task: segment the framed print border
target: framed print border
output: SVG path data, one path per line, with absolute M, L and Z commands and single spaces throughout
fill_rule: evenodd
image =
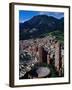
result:
M 9 30 L 10 28 L 9 35 L 9 53 L 10 51 L 9 60 L 9 86 L 12 87 L 20 87 L 33 86 L 40 86 L 43 85 L 41 86 L 46 85 L 56 85 L 60 84 L 58 85 L 63 84 L 70 84 L 70 6 L 55 5 L 39 4 L 35 4 L 23 3 L 10 3 L 9 6 Z M 69 68 L 68 73 L 68 82 L 53 83 L 47 83 L 39 84 L 35 84 L 21 85 L 17 85 L 13 84 L 15 83 L 15 78 L 14 73 L 15 75 L 14 71 L 15 73 L 15 62 L 14 64 L 15 57 L 14 59 L 15 55 L 15 51 L 14 53 L 15 47 L 14 41 L 15 39 L 15 32 L 14 34 L 15 27 L 14 29 L 15 25 L 15 21 L 14 23 L 15 15 L 14 8 L 15 10 L 14 6 L 16 5 L 19 5 L 24 6 L 22 5 L 29 6 L 33 6 L 46 7 L 51 7 L 64 8 L 68 8 L 69 11 L 68 15 L 69 13 L 68 17 L 69 15 L 68 19 L 69 25 L 68 23 L 69 29 L 68 27 L 69 33 L 68 37 L 69 35 L 68 39 L 69 38 L 68 44 L 69 42 L 68 52 L 69 56 L 68 61 L 69 59 L 69 63 L 68 67 L 69 65 L 68 70 Z

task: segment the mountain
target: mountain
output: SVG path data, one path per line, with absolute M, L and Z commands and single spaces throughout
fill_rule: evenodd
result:
M 37 37 L 41 38 L 39 37 L 44 37 L 45 34 L 48 33 L 58 30 L 57 31 L 59 30 L 60 32 L 64 32 L 64 18 L 58 19 L 51 16 L 43 15 L 38 15 L 36 16 L 35 16 L 29 20 L 23 23 L 19 23 L 19 28 L 20 36 L 20 40 L 23 40 L 33 38 L 39 38 Z

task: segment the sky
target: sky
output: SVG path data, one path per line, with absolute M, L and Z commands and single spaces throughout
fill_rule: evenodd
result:
M 63 16 L 64 18 L 64 13 L 62 12 L 49 12 L 37 11 L 28 11 L 20 10 L 19 13 L 19 22 L 24 22 L 30 19 L 34 16 L 39 15 L 43 15 L 52 16 L 58 19 L 62 18 Z

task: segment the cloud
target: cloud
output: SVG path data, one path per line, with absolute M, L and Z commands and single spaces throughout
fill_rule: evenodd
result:
M 64 17 L 64 13 L 62 12 L 39 12 L 40 15 L 44 15 L 44 14 L 49 16 L 53 16 L 53 17 L 61 19 L 59 18 Z
M 46 12 L 41 12 L 38 14 L 42 15 L 47 13 Z
M 48 14 L 49 16 L 53 16 L 57 18 L 59 18 L 64 17 L 64 13 L 60 12 L 49 12 Z

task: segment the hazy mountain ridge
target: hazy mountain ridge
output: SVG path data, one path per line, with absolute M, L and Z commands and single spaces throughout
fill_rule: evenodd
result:
M 31 38 L 44 37 L 44 35 L 51 32 L 58 31 L 63 33 L 64 31 L 64 18 L 58 19 L 51 16 L 43 15 L 38 15 L 36 16 L 35 16 L 29 20 L 23 23 L 19 23 L 20 35 L 20 40 L 30 39 Z

